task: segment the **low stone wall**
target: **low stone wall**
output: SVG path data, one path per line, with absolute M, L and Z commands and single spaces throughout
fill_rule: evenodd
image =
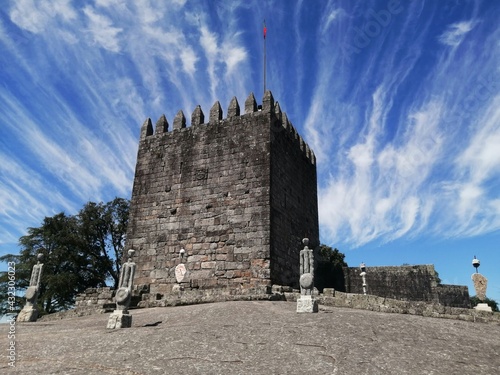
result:
M 370 295 L 339 292 L 333 289 L 325 288 L 322 294 L 315 291 L 315 295 L 320 305 L 368 310 L 380 312 L 419 315 L 429 317 L 455 319 L 476 322 L 495 322 L 500 324 L 500 313 L 486 312 L 468 308 L 447 306 L 437 302 L 415 301 L 408 301 Z M 274 285 L 270 288 L 252 289 L 252 293 L 238 294 L 237 290 L 222 291 L 218 289 L 208 290 L 195 290 L 189 289 L 177 292 L 157 300 L 150 294 L 144 294 L 138 307 L 159 307 L 244 300 L 253 300 L 296 301 L 300 296 L 300 291 L 287 286 Z M 449 296 L 451 292 L 459 294 L 465 292 L 462 286 L 445 286 L 442 291 L 444 296 Z
M 343 307 L 381 312 L 417 315 L 428 317 L 443 318 L 461 320 L 475 322 L 492 322 L 500 324 L 500 313 L 480 311 L 469 308 L 460 308 L 447 306 L 437 303 L 431 303 L 420 301 L 406 301 L 387 298 L 370 295 L 344 293 L 325 288 L 323 293 L 317 296 L 320 305 L 339 307 Z M 297 298 L 298 294 L 289 295 L 286 300 L 293 300 L 293 298 Z
M 116 305 L 113 299 L 116 292 L 109 287 L 104 287 L 102 288 L 89 288 L 85 290 L 85 292 L 78 295 L 75 300 L 75 308 L 70 310 L 64 311 L 42 316 L 39 320 L 42 321 L 48 321 L 76 317 L 111 312 L 115 309 Z
M 433 265 L 410 265 L 406 266 L 366 267 L 366 280 L 368 293 L 376 296 L 398 300 L 413 301 L 423 301 L 453 307 L 469 308 L 470 304 L 468 288 L 464 286 L 438 284 L 438 277 Z M 349 293 L 358 294 L 363 294 L 362 281 L 359 268 L 345 267 L 343 269 L 345 284 L 345 288 L 339 290 Z
M 142 294 L 142 300 L 138 303 L 137 307 L 159 307 L 207 303 L 233 301 L 256 300 L 268 300 L 276 298 L 272 292 L 272 287 L 260 286 L 251 288 L 237 289 L 239 288 L 227 289 L 221 289 L 217 288 L 209 289 L 192 289 L 187 287 L 183 290 L 181 285 L 176 291 L 166 295 L 159 295 L 151 293 L 146 293 Z M 277 299 L 283 299 L 282 296 Z
M 379 312 L 418 315 L 428 317 L 454 319 L 475 322 L 492 322 L 500 325 L 500 313 L 481 311 L 469 308 L 463 308 L 447 306 L 436 302 L 414 301 L 407 301 L 377 296 L 340 292 L 333 289 L 325 288 L 322 293 L 314 292 L 314 296 L 318 299 L 319 305 L 367 310 Z M 270 287 L 263 287 L 250 290 L 245 289 L 245 293 L 238 293 L 238 290 L 222 290 L 218 289 L 208 290 L 180 290 L 167 296 L 162 296 L 158 300 L 156 295 L 143 291 L 134 290 L 135 299 L 142 295 L 142 300 L 137 304 L 137 308 L 160 307 L 232 301 L 256 300 L 291 301 L 295 302 L 300 296 L 300 291 L 287 286 L 274 285 Z M 38 320 L 46 321 L 101 313 L 112 312 L 115 307 L 115 303 L 109 303 L 110 299 L 104 297 L 115 292 L 107 288 L 88 290 L 84 295 L 80 295 L 78 306 L 72 310 L 43 316 Z M 449 289 L 443 292 L 449 293 Z
M 102 288 L 90 288 L 86 289 L 84 293 L 78 295 L 75 300 L 75 308 L 86 308 L 103 309 L 110 308 L 114 309 L 115 305 L 113 299 L 115 291 L 108 287 L 104 287 Z
M 367 267 L 366 272 L 366 281 L 369 294 L 388 298 L 418 301 L 433 301 L 437 302 L 437 297 L 434 292 L 434 288 L 438 285 L 434 265 L 415 265 L 413 266 L 395 266 L 373 267 Z M 363 294 L 362 281 L 359 268 L 347 267 L 343 268 L 345 280 L 345 292 Z
M 446 306 L 455 307 L 470 307 L 470 300 L 468 288 L 467 286 L 455 285 L 438 285 L 435 289 L 437 296 L 439 304 Z

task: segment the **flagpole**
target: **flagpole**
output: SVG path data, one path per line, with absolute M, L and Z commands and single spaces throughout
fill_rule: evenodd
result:
M 263 31 L 264 35 L 264 55 L 263 64 L 264 62 L 263 71 L 263 82 L 264 94 L 265 96 L 266 88 L 266 38 L 267 30 L 265 22 L 265 19 L 264 21 L 264 27 Z

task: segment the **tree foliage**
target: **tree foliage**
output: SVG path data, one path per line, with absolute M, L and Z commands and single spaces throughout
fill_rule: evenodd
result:
M 16 289 L 20 294 L 28 287 L 32 268 L 37 261 L 37 253 L 44 254 L 40 293 L 38 299 L 39 309 L 41 314 L 65 310 L 73 306 L 77 294 L 90 287 L 103 287 L 110 281 L 116 289 L 118 282 L 121 258 L 125 241 L 125 233 L 128 221 L 129 201 L 121 198 L 116 198 L 108 203 L 87 202 L 77 215 L 71 216 L 61 213 L 44 219 L 40 227 L 27 229 L 27 235 L 20 237 L 19 244 L 21 249 L 19 255 L 8 254 L 0 257 L 1 262 L 14 262 L 16 266 Z M 0 295 L 0 314 L 6 313 L 8 308 L 5 297 Z M 0 284 L 2 291 L 6 290 L 7 272 L 0 272 Z M 17 299 L 16 308 L 20 308 L 24 302 Z
M 496 301 L 486 297 L 484 301 L 480 300 L 477 296 L 472 296 L 474 297 L 470 297 L 471 308 L 476 306 L 480 303 L 485 303 L 493 309 L 491 310 L 495 312 L 499 312 L 499 310 L 498 304 Z
M 6 262 L 8 266 L 8 270 L 0 273 L 0 316 L 10 313 L 16 313 L 21 309 L 24 302 L 22 298 L 14 291 L 18 290 L 17 282 L 20 277 L 29 279 L 31 271 L 27 271 L 22 267 L 18 267 L 19 261 L 19 255 L 8 254 L 0 257 L 0 260 Z M 9 277 L 9 270 L 11 270 L 14 274 L 15 283 L 13 285 Z M 14 299 L 11 305 L 9 299 L 13 297 Z M 14 287 L 13 291 L 10 287 Z
M 345 261 L 345 255 L 336 248 L 333 249 L 329 246 L 323 244 L 319 246 L 317 266 L 315 274 L 315 285 L 320 292 L 325 288 L 333 288 L 340 291 L 345 291 L 345 282 L 344 278 L 343 267 L 347 267 L 347 263 Z
M 120 266 L 122 257 L 129 214 L 129 201 L 119 198 L 115 198 L 114 200 L 105 204 L 101 203 L 88 202 L 80 212 L 78 216 L 82 230 L 82 235 L 89 250 L 104 268 L 106 278 L 112 279 L 114 288 L 118 288 Z
M 344 259 L 345 259 L 345 254 L 342 253 L 336 248 L 333 249 L 329 246 L 322 244 L 319 248 L 319 252 L 323 259 L 324 259 L 335 267 L 346 267 L 348 266 Z

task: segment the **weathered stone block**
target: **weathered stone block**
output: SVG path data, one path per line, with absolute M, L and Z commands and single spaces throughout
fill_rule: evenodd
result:
M 21 310 L 16 319 L 16 321 L 21 322 L 34 322 L 37 320 L 38 316 L 38 310 L 32 307 L 26 307 Z
M 297 313 L 317 313 L 318 311 L 318 303 L 316 299 L 315 299 L 311 296 L 301 296 L 301 297 L 297 299 Z
M 479 303 L 478 305 L 473 308 L 479 311 L 487 311 L 491 312 L 492 310 L 492 309 L 488 304 L 484 303 Z
M 107 329 L 111 329 L 130 328 L 132 324 L 132 315 L 128 314 L 124 314 L 123 312 L 119 310 L 115 310 L 110 316 L 108 320 Z
M 323 291 L 323 295 L 328 296 L 333 296 L 331 297 L 335 296 L 335 289 L 331 288 L 324 288 Z
M 201 268 L 204 269 L 210 269 L 215 268 L 216 264 L 216 262 L 214 261 L 210 261 L 206 262 L 202 262 L 201 264 Z

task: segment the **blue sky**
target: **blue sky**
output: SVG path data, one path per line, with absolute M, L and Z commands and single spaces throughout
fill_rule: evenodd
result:
M 164 113 L 171 124 L 179 108 L 189 117 L 198 103 L 207 115 L 214 101 L 219 99 L 225 112 L 233 95 L 242 103 L 251 91 L 261 103 L 263 87 L 263 18 L 267 25 L 267 86 L 317 156 L 321 241 L 343 251 L 350 265 L 434 264 L 444 283 L 467 285 L 474 295 L 470 277 L 474 270 L 470 262 L 475 254 L 481 261 L 480 271 L 489 279 L 487 295 L 500 302 L 500 27 L 500 3 L 496 1 L 317 1 L 146 1 L 106 0 L 84 1 L 48 1 L 18 0 L 3 2 L 0 19 L 0 254 L 18 252 L 17 241 L 27 227 L 40 225 L 44 217 L 63 211 L 73 215 L 88 201 L 108 201 L 117 196 L 130 198 L 140 126 L 148 116 L 155 121 Z

